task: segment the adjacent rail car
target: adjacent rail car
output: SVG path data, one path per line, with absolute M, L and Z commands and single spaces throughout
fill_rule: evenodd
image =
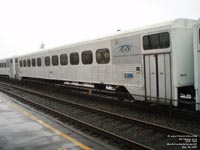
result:
M 131 93 L 135 99 L 143 100 L 147 99 L 154 100 L 162 99 L 164 103 L 171 103 L 175 106 L 178 106 L 178 101 L 166 101 L 166 99 L 184 99 L 188 101 L 193 101 L 195 96 L 194 87 L 194 66 L 193 41 L 194 31 L 196 34 L 197 26 L 193 32 L 196 21 L 187 19 L 178 19 L 173 21 L 137 29 L 125 32 L 118 32 L 117 34 L 106 37 L 79 43 L 45 50 L 17 57 L 18 61 L 15 66 L 15 78 L 20 80 L 24 78 L 30 78 L 40 80 L 46 80 L 54 82 L 65 82 L 79 84 L 88 84 L 92 85 L 96 88 L 105 89 L 108 87 L 114 89 L 119 92 Z M 199 86 L 195 86 L 197 92 Z M 199 106 L 195 108 L 199 111 Z
M 1 77 L 5 77 L 9 78 L 14 79 L 16 78 L 16 74 L 15 67 L 16 69 L 15 64 L 15 58 L 13 57 L 11 58 L 9 58 L 0 60 L 0 75 Z

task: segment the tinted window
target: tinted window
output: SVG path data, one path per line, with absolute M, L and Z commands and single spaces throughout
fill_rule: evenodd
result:
M 15 58 L 15 63 L 18 63 L 18 58 Z
M 27 66 L 30 67 L 31 66 L 31 62 L 29 58 L 27 61 Z
M 60 64 L 63 65 L 67 65 L 68 63 L 68 59 L 67 54 L 64 54 L 60 55 Z
M 78 53 L 71 53 L 70 56 L 70 63 L 73 65 L 78 65 L 79 63 L 79 57 Z
M 26 67 L 26 60 L 23 60 L 23 66 Z
M 170 44 L 170 40 L 168 31 L 163 33 L 148 35 L 143 37 L 143 49 L 146 50 L 155 49 L 159 49 L 168 48 Z
M 160 48 L 168 48 L 169 46 L 170 41 L 169 40 L 169 33 L 160 33 L 159 36 L 160 44 Z
M 160 48 L 159 45 L 159 34 L 153 34 L 155 35 L 151 35 L 150 38 L 151 49 L 159 49 Z
M 52 64 L 53 66 L 57 66 L 58 64 L 58 57 L 59 56 L 56 55 L 52 56 Z
M 41 58 L 37 58 L 37 66 L 41 66 Z
M 82 53 L 82 63 L 85 64 L 92 64 L 93 60 L 92 51 L 85 51 L 83 52 Z
M 199 30 L 199 44 L 200 42 L 200 28 Z
M 34 57 L 32 60 L 32 66 L 35 67 L 36 65 L 36 61 Z
M 96 60 L 98 64 L 105 64 L 109 63 L 110 59 L 110 53 L 108 49 L 98 49 L 96 52 Z
M 45 64 L 46 66 L 50 66 L 50 57 L 48 56 L 46 57 L 45 58 Z
M 151 45 L 150 44 L 150 36 L 144 36 L 143 39 L 143 49 L 145 50 L 150 49 Z
M 22 60 L 20 60 L 20 67 L 22 67 L 23 63 L 22 65 Z

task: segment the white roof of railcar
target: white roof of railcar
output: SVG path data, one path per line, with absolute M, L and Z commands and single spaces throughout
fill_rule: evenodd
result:
M 105 40 L 109 40 L 113 39 L 118 38 L 124 35 L 138 32 L 142 32 L 146 30 L 150 30 L 158 28 L 162 28 L 165 27 L 170 26 L 174 28 L 184 27 L 189 28 L 191 28 L 194 24 L 197 21 L 195 20 L 188 19 L 178 18 L 180 19 L 175 19 L 175 20 L 162 23 L 160 23 L 143 27 L 132 29 L 133 30 L 122 31 L 109 35 L 102 37 L 91 39 L 86 40 L 74 43 L 61 46 L 57 47 L 50 48 L 42 50 L 36 52 L 28 53 L 29 54 L 20 55 L 17 57 L 22 57 L 31 55 L 36 54 L 43 53 L 47 51 L 57 50 L 67 48 L 83 45 L 90 44 L 96 42 L 100 42 Z

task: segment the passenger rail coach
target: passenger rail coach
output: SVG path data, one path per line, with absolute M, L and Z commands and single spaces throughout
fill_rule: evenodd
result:
M 200 26 L 198 21 L 187 19 L 177 19 L 173 21 L 137 29 L 125 32 L 118 32 L 117 34 L 102 38 L 54 48 L 36 52 L 16 57 L 16 58 L 5 59 L 0 61 L 0 73 L 1 75 L 20 80 L 26 78 L 56 82 L 85 85 L 84 84 L 95 86 L 93 87 L 103 89 L 111 88 L 119 92 L 131 93 L 135 99 L 143 100 L 147 99 L 154 100 L 158 100 L 158 99 L 164 103 L 171 103 L 175 106 L 179 105 L 179 101 L 167 101 L 167 99 L 172 99 L 177 100 L 182 99 L 196 102 L 196 110 L 200 110 L 200 105 L 198 104 L 200 101 L 200 90 L 199 92 L 200 83 L 199 79 L 200 73 L 200 42 L 199 38 L 200 34 Z M 138 95 L 144 95 L 142 97 Z

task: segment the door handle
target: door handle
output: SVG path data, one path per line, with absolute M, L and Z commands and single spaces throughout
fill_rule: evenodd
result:
M 159 74 L 163 75 L 165 73 L 162 72 Z

